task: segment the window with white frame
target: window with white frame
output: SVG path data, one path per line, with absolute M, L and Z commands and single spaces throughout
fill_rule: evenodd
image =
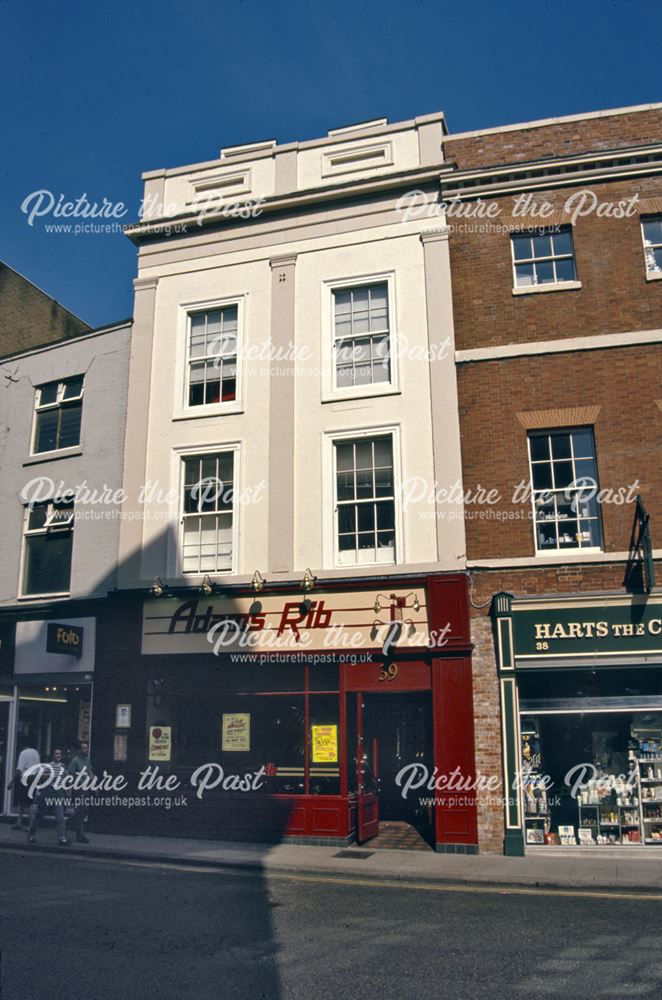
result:
M 58 501 L 31 505 L 25 511 L 23 575 L 21 592 L 23 596 L 68 593 L 70 588 L 74 516 L 74 506 L 72 501 Z
M 532 231 L 512 234 L 511 240 L 514 274 L 514 284 L 516 288 L 534 286 L 557 284 L 576 280 L 576 272 L 572 232 L 570 227 L 557 227 L 548 232 Z
M 54 451 L 77 446 L 80 442 L 84 381 L 84 376 L 77 376 L 65 380 L 49 382 L 36 388 L 35 423 L 33 445 L 33 454 Z
M 369 563 L 394 563 L 396 559 L 395 498 L 393 446 L 392 434 L 335 441 L 336 550 L 338 565 L 357 565 Z
M 641 222 L 646 266 L 647 273 L 662 273 L 662 215 L 642 218 Z
M 187 348 L 188 369 L 187 374 L 187 406 L 194 407 L 230 402 L 237 400 L 237 365 L 239 308 L 236 304 L 190 313 L 188 317 Z
M 218 453 L 183 457 L 182 540 L 182 572 L 186 574 L 202 574 L 216 572 L 231 573 L 233 568 L 234 490 L 235 463 L 233 450 Z
M 532 431 L 528 436 L 533 506 L 535 519 L 535 538 L 537 551 L 543 553 L 571 549 L 587 549 L 600 550 L 602 543 L 601 523 L 598 496 L 599 490 L 594 437 L 591 428 L 566 430 Z
M 373 283 L 333 289 L 334 357 L 335 387 L 339 389 L 391 382 L 391 358 L 388 281 L 381 281 Z

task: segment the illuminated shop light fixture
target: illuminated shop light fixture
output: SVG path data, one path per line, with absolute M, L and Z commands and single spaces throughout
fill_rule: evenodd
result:
M 301 584 L 302 590 L 305 592 L 310 592 L 315 586 L 317 582 L 317 578 L 314 576 L 309 568 L 306 568 Z
M 154 580 L 150 590 L 151 595 L 157 597 L 161 597 L 165 592 L 167 588 L 167 584 L 165 584 L 157 575 Z
M 262 576 L 258 570 L 256 570 L 253 575 L 251 583 L 251 588 L 254 593 L 259 593 L 264 589 L 266 581 Z
M 215 587 L 208 574 L 205 574 L 200 589 L 204 595 L 209 596 L 214 593 Z

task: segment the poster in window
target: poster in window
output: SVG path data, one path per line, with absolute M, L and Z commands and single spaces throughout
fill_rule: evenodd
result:
M 114 750 L 113 757 L 114 761 L 126 761 L 128 757 L 128 733 L 115 733 L 114 738 Z
M 170 761 L 172 744 L 171 733 L 171 727 L 167 726 L 152 726 L 149 731 L 149 761 Z
M 222 721 L 222 752 L 245 752 L 250 750 L 250 713 L 232 713 L 230 714 L 223 714 Z
M 338 763 L 338 737 L 337 733 L 338 729 L 337 725 L 312 725 L 312 759 L 313 763 Z
M 116 717 L 115 728 L 131 728 L 131 704 L 116 704 Z
M 90 735 L 91 713 L 91 703 L 81 701 L 79 707 L 78 730 L 77 737 L 80 742 L 85 742 L 89 743 Z

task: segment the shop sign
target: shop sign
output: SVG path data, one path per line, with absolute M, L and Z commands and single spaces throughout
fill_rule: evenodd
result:
M 312 759 L 313 763 L 338 763 L 338 729 L 337 725 L 312 725 Z
M 95 665 L 96 620 L 93 616 L 58 620 L 31 620 L 18 621 L 15 626 L 14 676 L 36 674 L 60 674 L 85 675 L 84 680 L 91 679 Z
M 245 752 L 250 750 L 250 713 L 235 713 L 233 714 L 223 714 L 222 721 L 222 752 L 237 751 Z
M 546 606 L 538 605 L 534 608 L 519 608 L 513 604 L 512 613 L 514 643 L 517 658 L 541 659 L 570 657 L 575 658 L 602 655 L 636 655 L 662 653 L 662 601 L 641 600 L 618 604 L 593 603 L 584 605 Z
M 171 733 L 171 727 L 167 726 L 156 726 L 150 727 L 149 734 L 149 761 L 170 761 L 172 744 Z
M 47 639 L 46 648 L 47 652 L 72 655 L 81 658 L 83 650 L 83 637 L 84 631 L 82 627 L 77 627 L 72 625 L 49 622 L 47 628 Z
M 158 655 L 244 651 L 284 653 L 305 650 L 371 649 L 382 648 L 387 640 L 394 648 L 430 650 L 432 644 L 445 645 L 451 624 L 437 636 L 429 632 L 425 588 L 392 592 L 386 585 L 385 592 L 378 590 L 325 592 L 306 598 L 299 595 L 262 595 L 256 597 L 230 597 L 194 598 L 184 601 L 167 598 L 145 601 L 143 615 L 142 653 Z

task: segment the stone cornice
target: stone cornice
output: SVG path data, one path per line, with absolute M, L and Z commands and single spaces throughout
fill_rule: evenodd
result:
M 292 192 L 282 195 L 271 195 L 259 201 L 259 214 L 255 218 L 269 214 L 295 212 L 321 204 L 358 198 L 367 195 L 378 195 L 389 191 L 419 186 L 427 183 L 436 185 L 446 172 L 450 172 L 451 165 L 440 163 L 433 166 L 397 172 L 367 179 L 354 180 Z M 206 210 L 201 214 L 189 208 L 173 216 L 154 218 L 149 221 L 133 223 L 125 226 L 124 232 L 135 244 L 140 244 L 143 240 L 162 236 L 164 225 L 185 227 L 194 224 L 200 228 L 223 225 L 248 226 L 252 220 L 225 216 L 222 205 L 217 212 L 211 213 Z M 246 202 L 249 208 L 257 204 L 254 198 Z M 175 234 L 166 238 L 170 241 L 177 238 Z

